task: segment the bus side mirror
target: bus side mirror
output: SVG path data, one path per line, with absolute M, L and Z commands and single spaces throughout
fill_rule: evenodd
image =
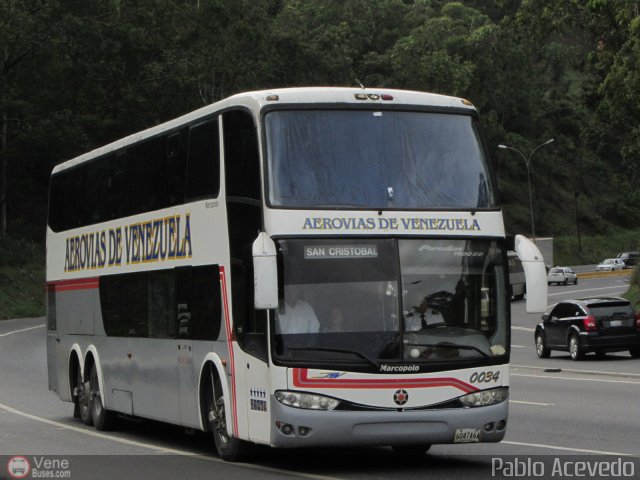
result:
M 277 308 L 278 304 L 278 281 L 277 272 L 276 249 L 275 243 L 265 232 L 261 232 L 253 243 L 252 250 L 254 277 L 254 305 L 256 310 L 263 310 Z
M 546 311 L 547 305 L 547 274 L 543 257 L 538 248 L 532 241 L 521 235 L 516 235 L 514 249 L 521 261 L 525 273 L 526 283 L 526 309 L 527 313 L 542 313 Z

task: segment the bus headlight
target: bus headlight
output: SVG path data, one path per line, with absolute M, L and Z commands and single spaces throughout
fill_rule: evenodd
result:
M 305 409 L 320 410 L 334 410 L 340 403 L 338 400 L 328 397 L 318 395 L 299 392 L 285 391 L 275 391 L 275 398 L 281 403 L 288 406 Z
M 468 407 L 477 407 L 490 405 L 502 402 L 508 399 L 509 393 L 508 388 L 503 387 L 481 391 L 465 395 L 458 399 L 461 403 Z

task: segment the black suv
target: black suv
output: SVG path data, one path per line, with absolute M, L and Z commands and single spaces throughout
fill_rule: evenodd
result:
M 586 352 L 594 352 L 600 357 L 609 352 L 629 350 L 633 358 L 640 358 L 640 314 L 635 313 L 629 301 L 621 298 L 601 297 L 576 300 L 566 300 L 551 307 L 542 317 L 543 322 L 539 323 L 535 330 L 536 354 L 541 358 L 549 358 L 551 350 L 568 351 L 573 360 L 581 360 Z
M 623 260 L 625 264 L 625 268 L 630 268 L 638 264 L 638 262 L 640 259 L 640 252 L 634 251 L 636 252 L 623 252 L 618 254 L 617 257 Z

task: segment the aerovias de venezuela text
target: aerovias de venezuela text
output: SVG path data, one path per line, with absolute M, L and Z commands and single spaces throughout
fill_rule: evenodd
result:
M 190 215 L 186 214 L 183 219 L 181 215 L 176 215 L 102 230 L 70 237 L 66 239 L 66 250 L 64 271 L 69 272 L 142 263 L 176 260 L 192 257 Z

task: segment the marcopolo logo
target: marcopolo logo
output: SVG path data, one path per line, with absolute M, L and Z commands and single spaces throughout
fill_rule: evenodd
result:
M 419 365 L 395 365 L 381 364 L 380 367 L 380 372 L 401 373 L 418 372 L 420 369 Z
M 25 478 L 30 474 L 31 468 L 29 461 L 25 457 L 21 456 L 15 456 L 10 458 L 7 464 L 7 470 L 11 478 L 20 479 Z

